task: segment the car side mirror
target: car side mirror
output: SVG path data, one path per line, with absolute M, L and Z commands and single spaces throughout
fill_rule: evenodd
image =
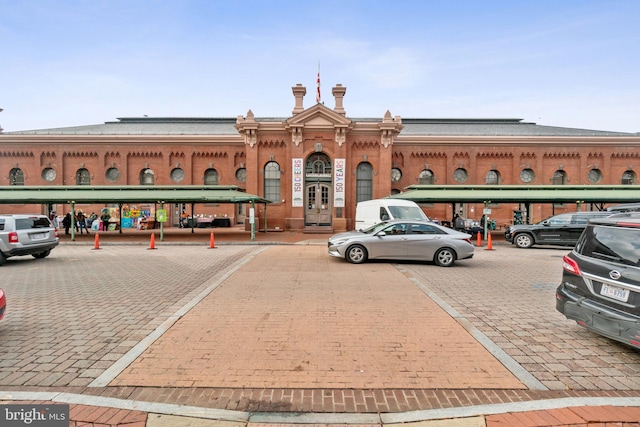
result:
M 546 220 L 542 222 L 542 225 L 546 226 L 550 225 L 550 222 L 547 220 Z
M 386 232 L 385 231 L 381 231 L 377 233 L 376 236 L 381 237 L 382 237 L 386 236 Z

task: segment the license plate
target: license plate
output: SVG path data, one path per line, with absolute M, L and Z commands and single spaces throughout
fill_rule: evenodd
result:
M 33 233 L 35 234 L 30 234 L 31 241 L 32 240 L 38 240 L 45 239 L 48 237 L 48 233 Z
M 618 287 L 605 284 L 602 284 L 601 290 L 600 294 L 620 301 L 627 302 L 629 297 L 629 290 L 623 289 Z

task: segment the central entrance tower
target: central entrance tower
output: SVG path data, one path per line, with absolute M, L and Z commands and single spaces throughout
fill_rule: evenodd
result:
M 353 226 L 356 205 L 359 198 L 387 195 L 391 193 L 392 146 L 394 138 L 402 128 L 400 117 L 395 118 L 387 111 L 382 120 L 370 118 L 355 121 L 347 117 L 343 104 L 346 88 L 339 84 L 331 89 L 336 104 L 333 109 L 319 102 L 305 109 L 302 102 L 307 89 L 299 83 L 291 89 L 295 99 L 295 106 L 290 117 L 284 119 L 270 118 L 257 119 L 250 109 L 245 116 L 238 116 L 235 127 L 244 142 L 244 151 L 233 154 L 236 165 L 246 171 L 246 192 L 262 195 L 271 202 L 267 208 L 257 207 L 255 213 L 260 228 L 268 231 L 285 230 L 319 233 L 334 233 L 344 231 Z M 360 173 L 365 164 L 368 168 L 366 176 Z

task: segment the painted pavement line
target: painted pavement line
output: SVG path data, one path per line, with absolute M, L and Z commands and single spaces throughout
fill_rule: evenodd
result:
M 105 387 L 141 355 L 180 319 L 229 277 L 258 254 L 268 248 L 260 247 L 227 269 L 223 275 L 218 277 L 199 294 L 168 318 L 153 331 L 139 342 L 125 354 L 88 385 L 88 387 Z
M 280 412 L 270 413 L 262 412 L 264 413 L 254 413 L 250 415 L 249 422 L 253 423 L 276 424 L 377 424 L 381 424 L 381 418 L 379 414 L 371 413 L 299 413 L 295 412 L 289 413 L 284 413 Z
M 435 293 L 425 284 L 417 278 L 409 271 L 405 269 L 400 265 L 394 264 L 395 267 L 413 282 L 415 283 L 417 287 L 437 304 L 452 317 L 484 347 L 488 351 L 528 388 L 532 390 L 549 390 L 546 386 L 537 379 L 489 338 L 446 302 Z
M 433 420 L 440 419 L 461 418 L 509 413 L 550 410 L 584 406 L 595 407 L 605 406 L 640 407 L 640 398 L 636 397 L 571 397 L 563 398 L 494 404 L 429 410 L 381 414 L 382 424 L 402 423 Z

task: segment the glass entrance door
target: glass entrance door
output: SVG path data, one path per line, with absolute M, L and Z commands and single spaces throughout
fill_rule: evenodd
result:
M 330 204 L 331 196 L 331 186 L 323 183 L 315 183 L 306 185 L 306 194 L 307 200 L 305 206 L 305 225 L 331 225 L 331 208 Z

